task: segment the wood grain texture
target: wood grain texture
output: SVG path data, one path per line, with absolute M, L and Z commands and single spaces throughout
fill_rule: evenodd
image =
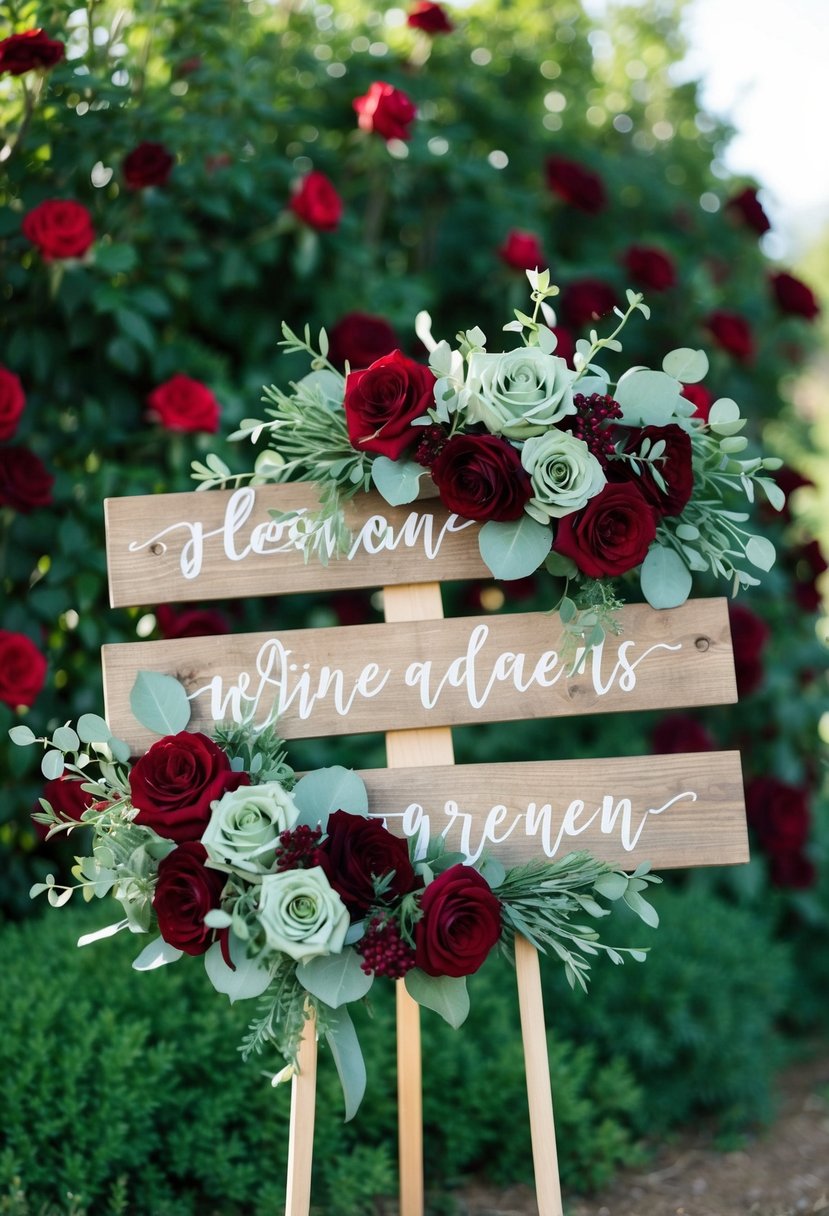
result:
M 538 951 L 518 933 L 515 939 L 515 961 L 526 1078 L 538 1216 L 562 1216 L 563 1211 L 559 1177 L 549 1066 Z
M 333 556 L 327 566 L 315 558 L 308 560 L 290 539 L 288 527 L 273 521 L 269 511 L 313 511 L 320 506 L 316 488 L 308 482 L 243 490 L 200 492 L 114 498 L 104 501 L 111 605 L 118 607 L 198 599 L 276 595 L 456 579 L 491 577 L 477 549 L 478 525 L 453 517 L 436 499 L 398 508 L 390 507 L 377 493 L 361 495 L 346 506 L 346 520 L 357 546 L 353 556 Z
M 317 1062 L 318 1052 L 316 1016 L 307 1019 L 298 1054 L 299 1072 L 292 1078 L 291 1104 L 286 1189 L 285 1216 L 309 1216 L 310 1208 L 314 1133 L 315 1126 Z
M 538 613 L 318 629 L 109 645 L 102 652 L 107 719 L 114 733 L 128 742 L 134 754 L 145 751 L 155 738 L 134 720 L 128 697 L 138 670 L 159 671 L 177 676 L 186 685 L 194 711 L 190 729 L 211 729 L 215 722 L 250 714 L 259 727 L 278 713 L 280 731 L 286 739 L 605 712 L 726 703 L 737 700 L 725 600 L 699 600 L 662 613 L 638 604 L 621 612 L 623 633 L 592 653 L 586 671 L 572 676 L 563 657 L 561 628 L 556 618 Z
M 485 848 L 508 867 L 543 857 L 560 857 L 575 850 L 586 850 L 599 859 L 630 870 L 646 859 L 657 869 L 743 863 L 749 859 L 740 758 L 737 751 L 620 758 L 448 766 L 360 772 L 368 788 L 371 814 L 385 817 L 389 830 L 402 835 L 446 835 L 447 846 L 475 860 Z

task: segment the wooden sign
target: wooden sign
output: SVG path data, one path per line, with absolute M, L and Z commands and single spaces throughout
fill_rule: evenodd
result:
M 383 817 L 391 832 L 413 838 L 423 850 L 430 837 L 444 836 L 448 849 L 463 853 L 469 863 L 477 861 L 484 852 L 498 857 L 508 867 L 543 857 L 553 859 L 584 848 L 597 858 L 629 871 L 647 859 L 655 869 L 703 865 L 738 864 L 749 860 L 740 758 L 738 751 L 512 764 L 486 764 L 366 771 L 359 773 L 366 783 L 372 816 Z
M 105 502 L 111 604 L 115 607 L 187 600 L 268 595 L 492 577 L 477 549 L 478 525 L 448 512 L 437 499 L 393 509 L 377 494 L 364 495 L 346 507 L 346 521 L 353 534 L 348 553 L 337 557 L 330 532 L 325 552 L 327 566 L 315 557 L 307 561 L 297 540 L 304 515 L 319 508 L 318 492 L 308 483 L 249 488 L 229 492 L 196 492 L 111 499 Z M 272 518 L 271 512 L 295 513 L 288 521 Z
M 278 721 L 280 733 L 288 739 L 460 724 L 729 702 L 737 699 L 724 600 L 695 601 L 665 614 L 640 605 L 625 608 L 621 614 L 622 634 L 609 637 L 576 667 L 564 658 L 566 641 L 556 617 L 537 613 L 394 624 L 341 627 L 111 645 L 103 648 L 106 712 L 112 730 L 138 753 L 153 743 L 153 736 L 136 722 L 129 707 L 129 692 L 140 669 L 173 674 L 185 685 L 193 706 L 192 728 L 210 730 L 215 722 L 251 720 L 258 729 Z

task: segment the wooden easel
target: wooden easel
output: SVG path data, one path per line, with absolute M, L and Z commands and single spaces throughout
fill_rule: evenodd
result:
M 737 700 L 725 602 L 702 600 L 665 614 L 638 606 L 623 610 L 624 636 L 612 659 L 570 678 L 556 654 L 557 623 L 542 613 L 443 621 L 440 580 L 485 577 L 474 528 L 459 524 L 436 502 L 393 510 L 376 496 L 357 503 L 349 521 L 357 539 L 351 555 L 325 565 L 305 561 L 286 531 L 267 512 L 314 508 L 314 488 L 302 484 L 232 493 L 196 493 L 107 501 L 107 542 L 112 606 L 296 592 L 383 586 L 386 624 L 107 646 L 102 654 L 109 726 L 138 753 L 153 741 L 130 714 L 129 693 L 138 670 L 169 672 L 186 683 L 193 699 L 193 729 L 208 729 L 236 703 L 251 703 L 257 678 L 278 654 L 287 703 L 278 725 L 285 739 L 386 729 L 388 768 L 364 772 L 372 809 L 397 830 L 407 805 L 429 809 L 433 835 L 446 828 L 451 848 L 482 835 L 507 865 L 580 847 L 630 870 L 646 857 L 656 867 L 745 862 L 748 856 L 739 756 L 733 753 L 661 757 L 656 770 L 648 758 L 454 766 L 450 728 L 453 724 L 729 702 Z M 536 951 L 520 937 L 516 943 L 516 967 L 539 1216 L 562 1216 L 539 964 Z M 423 1216 L 423 1174 L 419 1008 L 398 982 L 397 1025 L 401 1216 Z M 286 1208 L 287 1216 L 307 1216 L 310 1206 L 316 1075 L 316 1029 L 309 1021 L 300 1054 L 300 1073 L 293 1081 Z M 347 714 L 323 696 L 305 714 L 297 680 L 307 670 L 310 680 L 336 668 L 342 687 L 356 690 Z M 469 673 L 477 661 L 498 686 L 497 700 L 488 700 Z M 437 817 L 448 802 L 464 809 L 447 824 Z M 431 665 L 445 677 L 432 705 Z M 258 701 L 259 717 L 272 704 Z

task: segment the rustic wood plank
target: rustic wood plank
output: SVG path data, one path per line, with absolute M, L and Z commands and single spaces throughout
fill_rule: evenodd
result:
M 384 817 L 390 830 L 400 835 L 429 837 L 445 833 L 448 847 L 475 861 L 485 849 L 509 867 L 539 858 L 561 856 L 584 849 L 597 858 L 630 870 L 647 859 L 656 869 L 742 863 L 749 859 L 739 752 L 733 751 L 616 758 L 449 766 L 360 772 L 368 788 L 371 814 Z
M 316 488 L 308 482 L 233 491 L 197 492 L 113 498 L 105 501 L 110 596 L 112 607 L 234 597 L 276 595 L 455 579 L 492 578 L 479 554 L 477 542 L 478 525 L 451 514 L 435 499 L 399 508 L 390 507 L 377 493 L 360 496 L 347 505 L 346 520 L 353 534 L 353 553 L 332 559 L 327 566 L 315 558 L 306 561 L 291 536 L 291 526 L 272 520 L 269 511 L 312 511 L 320 505 Z
M 306 1021 L 298 1055 L 298 1072 L 292 1079 L 286 1190 L 285 1216 L 308 1216 L 310 1209 L 316 1102 L 316 1086 L 318 1049 L 316 1016 L 312 1015 Z
M 135 721 L 129 707 L 129 694 L 139 669 L 175 674 L 187 687 L 193 706 L 191 729 L 212 729 L 215 722 L 250 715 L 258 727 L 273 719 L 276 706 L 281 734 L 287 739 L 474 723 L 732 702 L 736 696 L 726 608 L 723 600 L 706 600 L 661 613 L 641 605 L 626 607 L 621 615 L 624 632 L 593 652 L 584 671 L 573 675 L 562 655 L 562 630 L 557 618 L 537 613 L 223 636 L 108 645 L 102 650 L 106 709 L 110 726 L 136 753 L 145 751 L 155 738 Z

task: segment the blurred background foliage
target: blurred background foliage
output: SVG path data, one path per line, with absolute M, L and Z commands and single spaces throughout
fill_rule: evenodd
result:
M 157 1028 L 146 978 L 113 972 L 103 954 L 69 965 L 69 937 L 51 918 L 30 925 L 29 883 L 68 858 L 36 833 L 29 816 L 44 785 L 26 753 L 7 744 L 7 728 L 23 719 L 39 734 L 101 706 L 99 645 L 148 637 L 378 619 L 377 597 L 357 595 L 109 610 L 101 502 L 107 496 L 190 489 L 189 462 L 214 449 L 240 470 L 252 459 L 221 439 L 257 410 L 262 385 L 295 372 L 277 350 L 281 321 L 329 328 L 343 356 L 396 344 L 417 357 L 413 316 L 426 307 L 439 337 L 476 323 L 493 336 L 527 295 L 521 256 L 540 249 L 563 290 L 558 318 L 562 351 L 633 285 L 644 290 L 654 317 L 625 331 L 626 358 L 654 366 L 675 345 L 704 346 L 712 363 L 706 386 L 714 396 L 732 396 L 788 464 L 779 477 L 791 497 L 784 516 L 765 520 L 781 556 L 763 589 L 741 601 L 733 619 L 741 706 L 679 716 L 627 715 L 458 731 L 459 760 L 543 758 L 740 747 L 746 776 L 754 860 L 740 869 L 670 874 L 663 929 L 646 966 L 598 974 L 589 1004 L 550 984 L 552 1016 L 574 1047 L 555 1053 L 559 1089 L 572 1094 L 572 1129 L 561 1143 L 567 1185 L 592 1186 L 637 1153 L 640 1133 L 707 1109 L 731 1128 L 767 1110 L 774 1061 L 825 1027 L 825 958 L 829 957 L 829 814 L 819 733 L 828 711 L 820 590 L 825 563 L 814 532 L 829 503 L 829 414 L 816 347 L 828 335 L 813 293 L 829 290 L 829 243 L 799 268 L 772 265 L 763 249 L 764 216 L 752 183 L 731 178 L 721 162 L 728 128 L 700 110 L 695 84 L 673 85 L 672 68 L 683 55 L 679 4 L 645 3 L 593 22 L 575 0 L 479 1 L 444 13 L 453 28 L 412 28 L 404 8 L 266 0 L 90 0 L 86 3 L 0 2 L 0 41 L 35 27 L 65 45 L 65 58 L 30 72 L 0 71 L 0 368 L 0 853 L 3 944 L 21 963 L 13 985 L 22 1015 L 5 1037 L 6 1073 L 28 1058 L 29 1103 L 46 1095 L 50 1053 L 28 1053 L 26 1018 L 48 998 L 61 1053 L 82 1062 L 92 1040 L 64 1014 L 50 977 L 80 966 L 92 1001 L 104 967 L 142 1033 L 181 1043 L 181 1059 L 153 1058 L 169 1080 L 175 1067 L 199 1074 L 187 1026 Z M 526 1137 L 508 1135 L 499 1116 L 500 1157 L 487 1139 L 492 1100 L 471 1084 L 482 1052 L 472 1029 L 435 1050 L 441 1073 L 469 1090 L 480 1127 L 464 1146 L 453 1136 L 432 1154 L 445 1180 L 487 1164 L 502 1178 L 527 1169 Z M 42 1168 L 68 1136 L 80 1117 L 76 1090 L 47 1150 L 21 1112 L 28 1157 L 11 1131 L 0 1174 L 10 1213 L 15 1192 L 58 1202 Z M 331 1186 L 368 1212 L 372 1190 L 394 1189 L 389 1094 L 354 1134 L 380 1154 Z M 77 257 L 51 257 L 26 217 L 53 200 L 72 200 L 88 212 L 95 238 Z M 394 86 L 417 106 L 403 139 L 359 129 L 353 102 L 380 80 Z M 548 607 L 531 583 L 457 585 L 446 592 L 451 613 Z M 496 1027 L 497 1087 L 518 1067 L 511 986 L 482 976 L 480 999 Z M 383 764 L 382 740 L 298 747 L 295 762 Z M 166 413 L 156 392 L 181 375 L 197 382 L 196 400 L 219 414 L 218 435 L 188 399 Z M 260 1086 L 255 1068 L 238 1090 L 252 1111 L 278 1106 L 273 1128 L 283 1126 L 287 1098 Z M 109 1167 L 100 1171 L 90 1210 L 135 1211 Z M 199 1018 L 228 1030 L 214 998 L 192 996 Z M 158 1165 L 158 1196 L 187 1189 L 172 1166 Z M 312 171 L 329 182 L 317 206 L 302 205 Z M 227 1170 L 225 1213 L 250 1204 Z M 153 1211 L 197 1211 L 201 1180 L 190 1195 Z M 353 1144 L 332 1120 L 331 1143 Z M 435 1096 L 434 1126 L 447 1126 Z

